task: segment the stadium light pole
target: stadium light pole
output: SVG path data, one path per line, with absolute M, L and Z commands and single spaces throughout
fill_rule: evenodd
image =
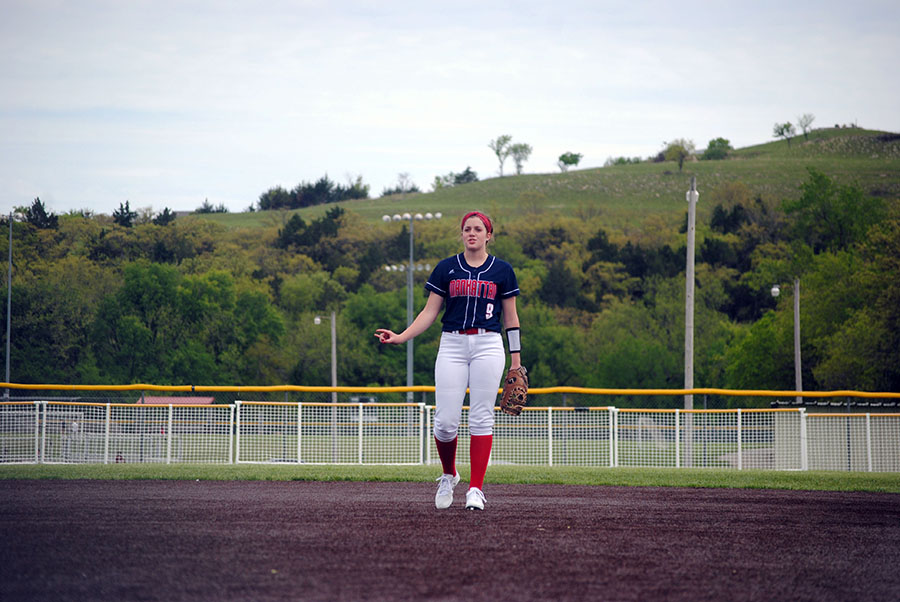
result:
M 802 371 L 800 341 L 800 281 L 799 277 L 795 277 L 793 283 L 793 313 L 794 347 L 795 387 L 796 392 L 802 392 Z M 780 295 L 780 286 L 774 285 L 771 290 L 772 296 L 776 298 Z M 795 400 L 798 404 L 802 403 L 802 396 L 798 395 Z
M 337 363 L 336 340 L 336 312 L 332 311 L 330 316 L 331 328 L 331 384 L 333 388 L 331 396 L 332 401 L 331 424 L 332 452 L 332 461 L 337 462 L 337 393 L 336 389 L 337 385 L 337 373 L 336 369 Z M 313 324 L 320 325 L 322 318 L 321 316 L 315 316 Z
M 684 383 L 685 389 L 693 389 L 693 355 L 694 333 L 694 281 L 696 205 L 698 201 L 699 194 L 696 188 L 696 176 L 691 176 L 690 190 L 686 194 L 686 199 L 689 205 L 688 210 L 687 239 L 685 314 L 685 332 Z M 684 467 L 692 467 L 692 414 L 685 415 Z M 684 410 L 693 410 L 693 395 L 686 394 L 684 400 Z
M 337 388 L 337 363 L 336 340 L 336 312 L 332 311 L 330 316 L 331 328 L 331 385 L 333 388 Z M 337 390 L 332 391 L 332 403 L 337 403 Z M 314 323 L 318 325 L 321 323 L 322 317 L 317 315 L 314 319 Z
M 440 212 L 433 214 L 429 212 L 424 214 L 419 213 L 413 214 L 408 212 L 403 214 L 386 215 L 382 217 L 383 222 L 409 220 L 409 261 L 407 270 L 407 327 L 413 323 L 413 288 L 414 284 L 413 273 L 416 268 L 414 262 L 414 220 L 424 220 L 439 219 L 443 216 Z M 414 340 L 410 339 L 407 343 L 407 387 L 412 387 L 414 379 L 413 373 L 414 357 Z M 408 391 L 406 400 L 411 403 L 413 399 L 413 391 Z
M 9 242 L 8 265 L 8 283 L 7 300 L 6 335 L 5 379 L 8 384 L 10 381 L 10 350 L 11 328 L 11 283 L 12 261 L 12 212 L 9 213 Z M 9 396 L 9 389 L 7 388 L 4 393 L 4 397 L 8 402 Z

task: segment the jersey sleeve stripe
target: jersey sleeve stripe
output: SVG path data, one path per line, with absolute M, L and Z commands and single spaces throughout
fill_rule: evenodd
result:
M 430 282 L 425 282 L 425 288 L 433 291 L 445 298 L 449 293 Z

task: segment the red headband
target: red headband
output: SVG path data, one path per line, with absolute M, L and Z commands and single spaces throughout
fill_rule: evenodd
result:
M 491 221 L 487 216 L 480 212 L 476 211 L 473 211 L 466 214 L 463 218 L 461 224 L 461 228 L 464 227 L 465 223 L 469 218 L 474 217 L 478 217 L 483 222 L 488 233 L 492 233 L 492 225 Z

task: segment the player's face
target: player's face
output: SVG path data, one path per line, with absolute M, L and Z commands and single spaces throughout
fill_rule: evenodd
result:
M 484 249 L 490 237 L 483 221 L 477 216 L 470 217 L 463 225 L 462 232 L 463 240 L 467 250 L 472 251 L 478 251 Z

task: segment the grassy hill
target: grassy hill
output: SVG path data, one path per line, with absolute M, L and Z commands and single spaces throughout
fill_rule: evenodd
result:
M 719 189 L 726 183 L 741 182 L 755 195 L 771 203 L 797 197 L 800 184 L 808 177 L 808 168 L 815 168 L 840 183 L 857 185 L 870 195 L 895 199 L 900 198 L 900 134 L 854 128 L 829 128 L 810 131 L 808 140 L 799 135 L 789 143 L 780 140 L 735 150 L 725 161 L 687 161 L 680 173 L 675 162 L 645 163 L 553 173 L 498 177 L 435 192 L 393 196 L 341 203 L 342 208 L 357 214 L 363 221 L 379 222 L 384 214 L 401 213 L 408 210 L 439 212 L 449 216 L 459 215 L 472 208 L 484 209 L 497 218 L 520 213 L 555 213 L 585 219 L 598 219 L 610 230 L 626 231 L 641 228 L 648 219 L 674 226 L 682 221 L 685 208 L 684 199 L 692 176 L 696 176 L 700 199 L 697 213 L 702 217 L 712 210 Z M 236 214 L 206 214 L 195 218 L 211 220 L 231 228 L 280 226 L 292 212 L 267 211 Z M 296 210 L 307 220 L 325 213 L 326 205 Z

